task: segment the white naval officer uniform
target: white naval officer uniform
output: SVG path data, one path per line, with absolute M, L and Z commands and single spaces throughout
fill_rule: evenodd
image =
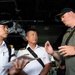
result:
M 30 61 L 24 68 L 23 71 L 26 72 L 27 75 L 39 75 L 43 68 L 41 64 L 36 60 L 32 60 L 34 61 Z M 50 60 L 47 52 L 46 52 L 44 47 L 39 47 L 41 46 L 36 45 L 35 49 L 33 51 L 37 54 L 40 59 L 41 57 L 42 62 L 43 60 L 44 65 L 48 64 L 49 62 L 50 64 Z M 32 55 L 27 49 L 29 46 L 28 44 L 27 47 L 25 50 L 19 50 L 17 56 L 20 56 L 24 54 L 30 54 L 28 56 L 32 57 L 33 59 L 34 57 Z
M 5 42 L 3 41 L 2 45 L 0 47 L 0 75 L 8 75 L 7 71 L 8 70 L 3 67 L 3 66 L 7 64 L 9 59 L 9 56 L 8 49 Z M 14 54 L 15 50 L 14 52 L 14 49 L 10 49 L 12 50 L 11 53 L 12 54 Z M 11 56 L 11 60 L 15 59 L 16 57 L 14 55 L 12 58 Z

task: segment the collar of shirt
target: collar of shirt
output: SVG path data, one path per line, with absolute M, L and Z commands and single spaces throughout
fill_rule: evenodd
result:
M 68 32 L 74 31 L 72 30 L 75 29 L 75 27 L 71 28 L 68 28 L 67 31 Z
M 35 50 L 40 47 L 36 44 L 36 47 L 33 49 Z M 27 49 L 29 47 L 33 50 L 29 45 L 29 43 L 26 48 Z
M 0 52 L 6 52 L 7 50 L 6 43 L 3 41 L 0 47 Z
M 6 45 L 4 41 L 3 41 L 0 47 L 5 46 Z

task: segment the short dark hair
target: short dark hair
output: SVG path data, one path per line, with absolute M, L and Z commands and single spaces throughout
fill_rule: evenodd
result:
M 27 33 L 30 31 L 33 31 L 38 33 L 36 29 L 32 28 L 30 28 L 26 30 L 26 35 L 27 37 Z

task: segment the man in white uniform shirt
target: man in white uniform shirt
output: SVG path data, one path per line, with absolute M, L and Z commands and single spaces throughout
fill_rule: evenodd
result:
M 49 72 L 51 65 L 50 67 L 50 62 L 49 57 L 46 51 L 45 52 L 45 48 L 37 45 L 36 42 L 37 44 L 38 38 L 37 31 L 34 29 L 29 29 L 26 33 L 26 39 L 28 42 L 28 44 L 25 50 L 19 50 L 17 56 L 20 56 L 24 54 L 30 54 L 27 56 L 33 57 L 31 58 L 36 58 L 27 50 L 29 46 L 33 52 L 34 51 L 40 59 L 41 59 L 45 66 L 44 67 L 36 60 L 30 61 L 23 69 L 24 72 L 28 75 L 47 75 L 48 71 Z
M 26 62 L 24 62 L 23 58 L 20 62 L 19 64 L 17 59 L 16 62 L 12 62 L 12 63 L 14 67 L 8 70 L 3 67 L 3 66 L 7 64 L 9 60 L 9 53 L 7 45 L 5 41 L 4 40 L 6 37 L 7 39 L 8 31 L 8 27 L 10 27 L 11 26 L 10 21 L 2 21 L 1 19 L 0 24 L 0 75 L 8 75 L 8 73 L 11 75 L 12 75 L 16 74 L 17 75 L 17 74 L 18 72 L 19 74 L 18 75 L 21 74 L 19 72 L 21 72 L 22 68 L 28 63 Z M 12 48 L 11 51 L 11 55 L 14 54 L 14 50 Z M 16 58 L 14 55 L 13 58 L 12 56 L 10 60 L 12 60 Z

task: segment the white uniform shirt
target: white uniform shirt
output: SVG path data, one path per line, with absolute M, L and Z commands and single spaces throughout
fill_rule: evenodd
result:
M 43 68 L 41 64 L 36 60 L 32 60 L 34 61 L 31 61 L 25 66 L 23 70 L 28 74 L 26 75 L 37 75 L 41 72 Z M 41 46 L 36 45 L 35 49 L 33 51 L 37 54 L 40 59 L 41 57 L 41 59 L 44 63 L 45 64 L 50 63 L 49 57 L 47 53 L 48 52 L 46 52 L 44 47 L 39 47 Z M 29 54 L 29 56 L 35 58 L 33 56 L 27 49 L 29 46 L 29 44 L 25 50 L 19 50 L 17 56 L 20 56 L 24 54 Z
M 3 41 L 2 45 L 0 47 L 0 75 L 8 75 L 7 71 L 3 66 L 7 64 L 8 62 L 9 57 L 8 50 L 8 49 L 4 41 Z M 11 53 L 12 55 L 14 52 L 14 50 L 10 49 L 12 50 Z M 12 60 L 16 57 L 12 57 L 11 60 Z

